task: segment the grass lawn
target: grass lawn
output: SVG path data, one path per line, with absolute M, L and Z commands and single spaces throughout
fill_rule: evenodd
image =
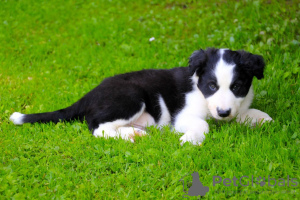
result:
M 183 191 L 182 177 L 195 171 L 199 173 L 201 182 L 210 189 L 203 199 L 300 199 L 300 114 L 300 86 L 299 82 L 300 66 L 300 1 L 215 1 L 169 0 L 164 2 L 159 0 L 115 1 L 52 0 L 48 1 L 32 0 L 17 1 L 11 0 L 1 0 L 0 5 L 0 184 L 0 199 L 182 199 Z M 228 48 L 235 50 L 242 49 L 257 54 L 263 55 L 267 64 L 264 80 L 254 80 L 255 97 L 252 107 L 266 112 L 274 119 L 274 123 L 257 128 L 248 128 L 237 123 L 218 123 L 209 120 L 210 130 L 202 146 L 194 146 L 188 143 L 181 146 L 179 141 L 180 135 L 175 134 L 169 127 L 158 128 L 149 127 L 149 136 L 138 138 L 135 144 L 121 139 L 94 138 L 85 124 L 78 121 L 54 124 L 26 124 L 16 127 L 8 118 L 14 112 L 31 113 L 57 110 L 69 106 L 101 82 L 104 78 L 121 73 L 150 68 L 165 69 L 181 66 L 187 66 L 188 58 L 194 50 L 207 47 Z M 231 179 L 244 177 L 241 183 L 251 182 L 251 178 L 265 178 L 266 185 L 261 186 L 256 183 L 246 186 L 230 184 L 229 188 L 220 183 L 213 185 L 214 176 Z M 186 192 L 190 186 L 191 176 L 185 176 L 185 187 Z M 287 183 L 288 177 L 299 184 Z M 156 39 L 150 42 L 151 36 Z

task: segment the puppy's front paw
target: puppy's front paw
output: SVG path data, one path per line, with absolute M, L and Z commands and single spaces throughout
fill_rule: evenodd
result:
M 252 126 L 256 127 L 254 126 L 260 126 L 265 123 L 268 122 L 273 122 L 274 120 L 268 115 L 266 116 L 262 116 L 262 117 L 257 119 L 256 121 L 252 122 Z
M 256 109 L 249 109 L 244 113 L 240 115 L 238 115 L 237 120 L 238 122 L 248 124 L 246 125 L 255 126 L 260 126 L 264 123 L 273 121 L 273 119 L 266 113 Z
M 185 142 L 189 142 L 193 144 L 194 145 L 202 145 L 200 144 L 204 141 L 205 137 L 204 133 L 200 133 L 190 132 L 189 131 L 187 132 L 180 138 L 181 144 L 182 146 Z

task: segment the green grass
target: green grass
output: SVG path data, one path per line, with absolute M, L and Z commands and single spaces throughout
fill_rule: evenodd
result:
M 193 171 L 198 171 L 203 184 L 211 189 L 202 199 L 300 199 L 300 165 L 300 128 L 299 124 L 300 92 L 299 76 L 300 72 L 300 28 L 300 4 L 296 1 L 211 1 L 207 3 L 188 0 L 170 1 L 95 1 L 91 2 L 70 0 L 64 1 L 38 1 L 34 0 L 18 1 L 9 0 L 0 2 L 0 166 L 0 199 L 181 199 L 183 195 L 181 177 Z M 264 56 L 267 66 L 264 80 L 253 80 L 256 96 L 252 106 L 267 113 L 274 119 L 274 123 L 253 129 L 234 123 L 217 123 L 209 120 L 210 132 L 202 146 L 194 146 L 187 143 L 181 146 L 179 141 L 180 135 L 175 135 L 168 126 L 161 129 L 150 127 L 149 136 L 140 138 L 134 144 L 120 139 L 93 138 L 85 123 L 76 122 L 52 124 L 26 124 L 17 127 L 9 121 L 9 116 L 14 112 L 30 113 L 50 111 L 66 107 L 76 101 L 102 81 L 105 77 L 136 70 L 155 68 L 163 69 L 178 66 L 186 66 L 190 55 L 194 50 L 207 47 L 242 49 Z M 244 175 L 250 177 L 297 178 L 298 187 L 278 186 L 272 187 L 255 185 L 250 187 L 213 185 L 213 175 L 226 178 L 240 177 Z M 155 41 L 149 42 L 150 37 L 155 37 Z M 191 181 L 190 177 L 186 177 L 186 182 Z

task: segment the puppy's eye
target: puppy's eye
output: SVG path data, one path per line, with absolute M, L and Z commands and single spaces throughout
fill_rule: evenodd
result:
M 213 83 L 210 83 L 209 86 L 209 88 L 213 91 L 217 90 L 217 86 Z
M 234 84 L 232 88 L 232 91 L 236 91 L 242 86 L 239 84 Z

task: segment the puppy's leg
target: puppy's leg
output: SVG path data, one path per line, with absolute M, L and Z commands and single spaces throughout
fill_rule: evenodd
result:
M 135 137 L 139 137 L 143 136 L 147 134 L 146 131 L 142 130 L 138 128 L 132 127 L 120 127 L 116 128 L 116 124 L 110 124 L 106 123 L 99 126 L 99 128 L 95 129 L 94 133 L 94 136 L 99 137 L 107 137 L 105 138 L 112 137 L 121 137 L 122 139 L 129 140 L 132 142 L 135 142 Z
M 176 120 L 175 124 L 175 129 L 180 132 L 182 132 L 185 134 L 180 138 L 181 144 L 181 145 L 186 142 L 190 142 L 195 145 L 199 145 L 204 141 L 205 137 L 205 133 L 208 133 L 209 131 L 209 127 L 208 123 L 204 120 L 195 116 L 185 116 L 180 119 L 181 120 Z
M 256 126 L 256 125 L 264 123 L 268 121 L 273 121 L 273 120 L 268 114 L 256 109 L 248 109 L 245 113 L 239 114 L 236 119 L 238 121 L 236 122 L 250 124 L 252 126 Z
M 123 139 L 130 140 L 134 143 L 134 136 L 139 135 L 141 136 L 146 134 L 147 133 L 138 128 L 130 127 L 124 127 L 130 125 L 131 123 L 135 121 L 144 113 L 145 109 L 145 104 L 143 103 L 140 107 L 138 112 L 136 112 L 130 111 L 133 113 L 130 118 L 124 119 L 120 112 L 116 114 L 110 110 L 107 112 L 106 116 L 118 116 L 119 119 L 111 121 L 109 121 L 105 118 L 101 118 L 101 116 L 93 119 L 97 121 L 101 120 L 100 124 L 95 128 L 92 127 L 93 133 L 94 136 L 99 137 L 120 137 Z M 90 125 L 94 124 L 92 120 L 90 121 L 88 117 L 88 121 L 89 125 Z

